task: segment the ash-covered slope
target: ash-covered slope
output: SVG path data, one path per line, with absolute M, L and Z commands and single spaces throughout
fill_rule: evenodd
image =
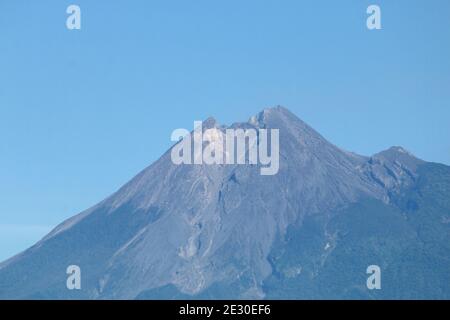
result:
M 280 130 L 280 166 L 278 174 L 271 176 L 260 175 L 259 165 L 174 165 L 168 152 L 114 194 L 94 207 L 64 222 L 33 247 L 0 265 L 0 298 L 31 298 L 92 299 L 115 298 L 123 299 L 148 298 L 290 298 L 400 297 L 417 294 L 421 297 L 449 296 L 449 277 L 442 273 L 426 275 L 432 266 L 450 269 L 449 235 L 450 207 L 448 202 L 450 169 L 445 166 L 429 164 L 417 159 L 398 146 L 369 158 L 346 152 L 327 142 L 324 138 L 286 109 L 278 107 L 264 110 L 246 123 L 235 123 L 230 128 L 263 128 Z M 436 289 L 414 287 L 415 291 L 402 293 L 384 288 L 375 294 L 365 288 L 366 266 L 374 264 L 393 269 L 396 274 L 383 276 L 397 286 L 396 279 L 407 277 L 413 265 L 419 265 L 419 284 L 448 280 Z M 77 264 L 82 269 L 82 290 L 66 289 L 66 267 Z M 437 208 L 424 209 L 423 201 L 433 206 L 433 192 L 424 200 L 422 191 L 418 193 L 420 181 L 423 188 L 437 188 L 443 203 Z M 431 182 L 424 182 L 423 177 L 433 170 L 442 170 Z M 213 127 L 224 131 L 212 118 L 204 122 L 204 129 Z M 419 229 L 428 223 L 437 233 L 433 236 Z M 333 278 L 334 272 L 346 274 L 340 282 Z M 397 261 L 403 252 L 409 256 L 404 261 Z

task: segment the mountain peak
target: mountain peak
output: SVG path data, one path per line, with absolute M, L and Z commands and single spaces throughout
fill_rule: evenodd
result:
M 215 118 L 210 116 L 205 120 L 202 123 L 203 128 L 208 129 L 216 127 L 219 125 L 216 119 Z
M 379 153 L 382 154 L 390 154 L 394 155 L 405 154 L 410 156 L 415 157 L 413 154 L 404 148 L 400 146 L 393 146 L 387 149 Z
M 278 105 L 274 107 L 269 107 L 265 108 L 261 111 L 255 115 L 250 118 L 248 122 L 249 123 L 253 125 L 257 125 L 262 123 L 271 117 L 276 117 L 282 115 L 298 119 L 295 115 L 291 113 L 288 109 L 282 106 Z
M 385 150 L 380 152 L 374 155 L 373 158 L 383 161 L 394 162 L 400 163 L 412 169 L 416 169 L 417 165 L 423 163 L 424 161 L 420 159 L 415 156 L 410 152 L 404 148 L 400 146 L 393 146 Z

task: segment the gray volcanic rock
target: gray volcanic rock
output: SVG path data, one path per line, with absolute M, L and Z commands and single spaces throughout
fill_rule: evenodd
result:
M 398 298 L 410 296 L 448 298 L 450 294 L 448 277 L 443 271 L 433 275 L 426 274 L 433 268 L 450 270 L 449 224 L 441 221 L 450 221 L 450 203 L 443 200 L 439 207 L 427 207 L 433 200 L 434 192 L 425 197 L 417 192 L 420 188 L 436 188 L 441 199 L 449 196 L 450 167 L 430 164 L 416 158 L 400 147 L 395 147 L 370 157 L 361 156 L 339 149 L 286 109 L 279 107 L 264 110 L 245 123 L 232 124 L 229 128 L 263 128 L 280 130 L 280 168 L 278 174 L 271 176 L 260 175 L 260 165 L 173 165 L 169 151 L 115 193 L 95 206 L 64 222 L 34 246 L 0 265 L 0 298 L 114 299 L 203 298 L 371 298 L 375 297 Z M 388 274 L 382 278 L 399 288 L 395 280 L 404 277 L 414 268 L 418 274 L 417 286 L 406 286 L 405 292 L 385 289 L 376 296 L 365 287 L 365 267 L 374 263 L 387 268 L 394 265 L 397 277 Z M 66 289 L 66 267 L 74 264 L 80 266 L 82 273 L 82 290 Z M 432 221 L 431 229 L 437 234 L 433 237 L 419 232 L 421 219 Z M 203 127 L 224 130 L 213 118 L 204 121 Z M 423 288 L 424 281 L 448 281 L 437 288 Z M 333 272 L 348 274 L 341 282 L 332 280 Z M 433 248 L 431 257 L 423 254 L 426 246 Z M 439 166 L 440 174 L 427 177 Z M 394 260 L 403 254 L 407 254 L 404 261 Z M 420 219 L 411 217 L 420 210 Z

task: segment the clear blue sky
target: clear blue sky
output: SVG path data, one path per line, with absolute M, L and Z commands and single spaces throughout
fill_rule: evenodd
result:
M 284 105 L 338 146 L 369 156 L 392 145 L 401 145 L 423 159 L 450 164 L 450 0 L 384 1 L 345 0 L 341 1 L 257 0 L 130 1 L 108 0 L 36 1 L 0 0 L 0 261 L 32 244 L 59 222 L 93 205 L 113 192 L 139 171 L 151 163 L 170 146 L 170 134 L 174 128 L 192 128 L 193 121 L 213 116 L 224 124 L 245 120 L 267 106 Z M 366 9 L 369 4 L 379 4 L 382 11 L 382 31 L 369 31 L 366 27 Z M 82 30 L 69 32 L 65 26 L 68 4 L 78 4 L 82 11 Z

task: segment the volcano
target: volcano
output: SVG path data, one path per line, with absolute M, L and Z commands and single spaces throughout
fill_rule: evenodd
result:
M 393 147 L 372 156 L 364 156 L 339 149 L 284 107 L 267 108 L 246 122 L 232 124 L 227 128 L 279 129 L 279 169 L 276 175 L 260 175 L 260 164 L 206 165 L 173 164 L 170 150 L 107 199 L 62 223 L 31 248 L 0 264 L 0 299 L 450 299 L 450 166 L 420 160 L 401 147 Z M 79 266 L 81 273 L 81 290 L 68 290 L 66 268 L 71 265 Z M 369 265 L 378 265 L 381 271 L 381 289 L 371 290 L 366 286 Z M 204 128 L 227 129 L 211 118 L 203 123 Z

